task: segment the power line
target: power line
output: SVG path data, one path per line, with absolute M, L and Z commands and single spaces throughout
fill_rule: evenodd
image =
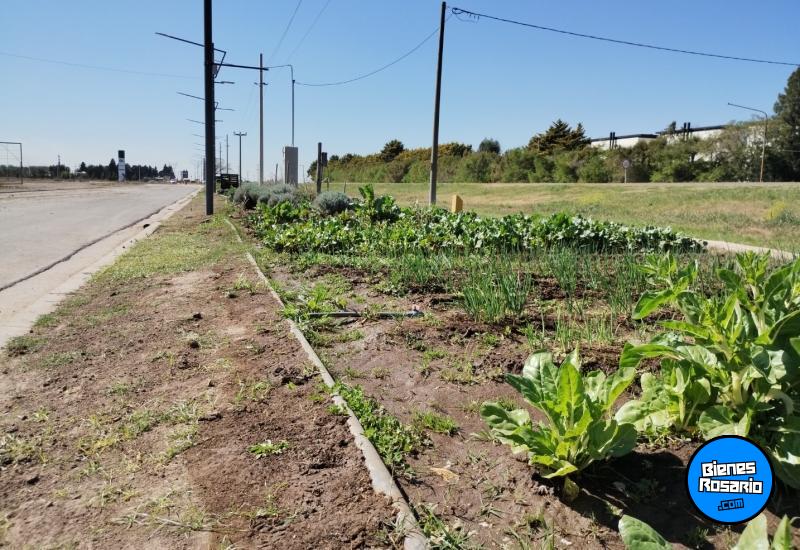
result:
M 297 4 L 283 32 L 275 49 L 269 58 L 267 64 L 269 65 L 271 61 L 280 49 L 287 34 L 295 18 L 302 3 L 302 0 L 298 0 Z
M 404 54 L 383 66 L 370 72 L 347 80 L 333 82 L 319 83 L 307 83 L 296 81 L 296 85 L 318 87 L 333 86 L 346 84 L 367 78 L 385 70 L 398 63 L 415 52 L 440 31 L 438 26 L 420 42 L 410 50 L 405 53 Z
M 333 0 L 327 0 L 310 25 L 298 43 L 286 59 L 287 63 L 299 49 L 311 32 L 331 2 Z
M 541 30 L 578 37 L 624 45 L 691 55 L 723 59 L 756 63 L 791 66 L 800 66 L 800 63 L 795 63 L 733 56 L 688 50 L 654 45 L 593 35 L 580 33 L 513 20 L 485 14 L 470 11 L 455 7 L 451 10 L 454 15 L 464 15 L 478 19 L 483 18 Z
M 48 63 L 82 68 L 87 69 L 106 71 L 148 76 L 197 80 L 197 77 L 140 71 L 102 66 L 93 65 L 56 60 L 35 57 L 0 51 L 0 55 L 10 57 Z

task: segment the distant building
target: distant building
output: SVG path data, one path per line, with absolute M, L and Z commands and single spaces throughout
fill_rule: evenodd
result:
M 611 132 L 607 137 L 590 139 L 590 146 L 605 150 L 619 148 L 630 148 L 641 142 L 649 142 L 660 137 L 665 137 L 669 143 L 690 137 L 701 139 L 707 139 L 718 136 L 726 126 L 721 125 L 698 127 L 692 127 L 690 123 L 684 123 L 683 127 L 677 128 L 673 131 L 663 131 L 652 133 L 646 133 L 632 134 L 617 136 L 615 132 Z

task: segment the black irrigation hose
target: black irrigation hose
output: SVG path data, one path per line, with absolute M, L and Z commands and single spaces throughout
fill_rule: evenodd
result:
M 365 312 L 351 311 L 317 312 L 311 312 L 304 315 L 309 317 L 324 317 L 339 318 L 362 317 L 371 317 L 383 319 L 406 318 L 419 317 L 423 315 L 422 311 L 414 309 L 416 310 L 396 312 L 387 311 L 370 314 Z

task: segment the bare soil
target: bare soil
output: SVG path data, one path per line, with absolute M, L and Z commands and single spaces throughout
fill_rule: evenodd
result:
M 200 234 L 209 247 L 228 246 L 220 260 L 193 270 L 119 281 L 98 276 L 29 333 L 28 347 L 0 358 L 0 547 L 182 548 L 239 547 L 286 548 L 358 548 L 389 545 L 394 513 L 386 500 L 373 492 L 366 469 L 342 417 L 328 412 L 329 400 L 298 343 L 291 337 L 272 297 L 261 287 L 226 224 L 206 222 L 198 198 L 164 225 L 152 238 L 175 233 Z M 268 442 L 287 444 L 280 454 L 258 456 L 248 450 L 252 445 Z
M 685 466 L 699 442 L 671 438 L 652 445 L 640 444 L 632 454 L 617 460 L 592 465 L 577 481 L 581 488 L 580 496 L 570 504 L 563 500 L 561 482 L 542 479 L 523 457 L 512 456 L 509 448 L 492 442 L 477 409 L 483 402 L 507 399 L 523 406 L 522 398 L 502 379 L 506 372 L 519 372 L 530 350 L 517 325 L 490 326 L 472 321 L 452 298 L 436 292 L 414 291 L 401 298 L 380 293 L 380 278 L 356 269 L 316 266 L 301 271 L 283 261 L 271 264 L 270 276 L 283 290 L 299 290 L 319 283 L 347 288 L 344 295 L 351 309 L 409 310 L 414 305 L 422 308 L 429 316 L 399 320 L 362 319 L 331 323 L 316 346 L 336 379 L 360 387 L 405 424 L 413 424 L 415 412 L 432 411 L 453 419 L 460 427 L 453 436 L 426 431 L 429 443 L 408 460 L 413 473 L 398 476 L 398 482 L 417 511 L 432 508 L 452 532 L 467 534 L 471 545 L 489 548 L 537 548 L 551 543 L 557 548 L 624 548 L 616 527 L 623 512 L 647 521 L 678 548 L 729 548 L 737 539 L 742 526 L 730 528 L 713 524 L 699 516 L 688 499 L 684 485 Z M 615 343 L 582 346 L 583 369 L 616 370 L 623 342 L 632 335 L 630 327 L 623 327 Z M 544 319 L 545 330 L 552 331 L 542 303 L 564 295 L 555 281 L 543 279 L 531 306 L 530 318 Z M 767 513 L 771 530 L 775 527 L 781 514 L 798 515 L 797 494 L 779 495 Z M 269 265 L 271 255 L 264 251 L 262 264 Z M 543 419 L 536 410 L 530 409 L 533 419 Z M 639 390 L 634 387 L 623 399 L 628 399 Z M 800 532 L 795 533 L 795 543 L 800 543 Z

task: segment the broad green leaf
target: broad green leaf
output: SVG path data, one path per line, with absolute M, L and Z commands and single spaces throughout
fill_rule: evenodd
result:
M 676 294 L 673 289 L 670 288 L 659 291 L 645 291 L 635 305 L 632 318 L 636 320 L 642 319 L 662 306 L 675 299 Z
M 550 479 L 556 477 L 566 476 L 578 470 L 577 467 L 565 460 L 555 460 L 546 467 L 552 471 L 542 475 L 543 478 Z M 542 462 L 535 459 L 538 457 L 533 457 L 531 462 L 538 464 L 543 464 Z
M 619 364 L 620 368 L 636 368 L 643 358 L 661 357 L 664 356 L 678 359 L 680 357 L 673 348 L 662 344 L 645 344 L 636 346 L 626 343 L 621 354 Z
M 771 550 L 792 550 L 793 547 L 792 542 L 792 535 L 791 522 L 788 516 L 784 515 L 778 525 L 776 529 L 770 549 Z
M 770 342 L 778 342 L 784 339 L 797 337 L 800 333 L 800 309 L 796 309 L 796 310 L 781 318 L 771 329 L 769 333 Z
M 622 405 L 615 414 L 615 420 L 621 424 L 632 424 L 636 425 L 650 414 L 651 410 L 645 402 L 637 400 L 631 400 Z
M 606 376 L 604 372 L 600 370 L 596 370 L 589 373 L 584 376 L 584 389 L 589 399 L 596 402 L 601 400 L 602 391 L 606 381 Z
M 732 410 L 722 405 L 716 405 L 707 408 L 701 415 L 698 421 L 698 427 L 701 431 L 705 439 L 711 439 L 718 436 L 725 435 L 733 435 L 746 436 L 749 428 L 749 418 L 745 415 L 740 420 L 735 420 Z
M 800 433 L 781 433 L 780 437 L 775 440 L 768 448 L 772 459 L 772 463 L 776 474 L 784 483 L 796 489 L 800 489 Z
M 557 396 L 558 406 L 571 423 L 575 422 L 577 418 L 576 412 L 582 403 L 584 398 L 584 394 L 583 385 L 580 373 L 574 365 L 569 362 L 565 362 L 559 369 L 557 385 Z
M 674 548 L 659 533 L 646 523 L 633 517 L 624 514 L 620 519 L 618 525 L 619 532 L 627 550 L 668 550 Z
M 766 516 L 762 513 L 748 523 L 741 535 L 737 543 L 732 550 L 769 550 L 770 546 L 768 536 Z
M 598 421 L 589 426 L 587 433 L 589 441 L 588 452 L 589 456 L 596 460 L 602 459 L 611 456 L 622 456 L 628 453 L 635 447 L 637 433 L 632 424 L 624 424 L 620 425 L 614 420 Z
M 710 331 L 705 327 L 684 321 L 670 320 L 659 321 L 659 325 L 670 330 L 687 334 L 699 338 L 706 339 L 710 338 Z
M 629 367 L 623 367 L 614 372 L 610 377 L 606 378 L 599 401 L 600 401 L 604 411 L 607 411 L 613 405 L 616 400 L 630 385 L 634 379 L 636 374 L 635 368 Z
M 687 401 L 692 404 L 701 405 L 707 403 L 711 396 L 711 383 L 705 378 L 700 378 L 694 380 L 686 390 L 685 394 Z
M 731 270 L 727 269 L 718 269 L 717 274 L 730 290 L 737 291 L 743 291 L 743 282 L 741 278 L 738 274 Z

